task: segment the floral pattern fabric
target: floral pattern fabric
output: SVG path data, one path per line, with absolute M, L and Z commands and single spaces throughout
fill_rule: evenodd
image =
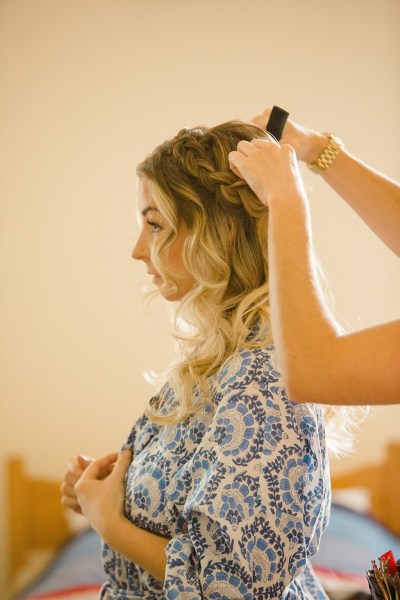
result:
M 190 419 L 172 426 L 158 426 L 143 416 L 135 425 L 125 445 L 133 450 L 133 458 L 126 480 L 126 516 L 138 526 L 171 539 L 166 548 L 167 564 L 164 584 L 105 545 L 103 551 L 104 566 L 109 580 L 100 594 L 104 600 L 144 598 L 162 600 L 198 600 L 202 598 L 217 600 L 245 600 L 326 598 L 308 560 L 316 552 L 329 515 L 330 497 L 329 473 L 324 434 L 324 426 L 319 407 L 311 404 L 297 404 L 289 401 L 274 363 L 272 347 L 254 350 L 244 350 L 233 357 L 211 380 L 213 405 L 207 405 Z M 165 411 L 174 403 L 173 393 L 169 388 Z

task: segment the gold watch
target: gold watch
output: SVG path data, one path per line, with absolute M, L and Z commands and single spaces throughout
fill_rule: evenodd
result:
M 308 168 L 314 172 L 320 174 L 324 172 L 328 169 L 335 159 L 339 153 L 344 147 L 344 143 L 337 137 L 330 133 L 324 132 L 328 139 L 328 143 L 327 145 L 317 159 L 311 163 L 307 164 Z

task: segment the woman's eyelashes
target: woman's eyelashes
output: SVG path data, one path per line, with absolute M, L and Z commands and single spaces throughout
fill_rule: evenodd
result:
M 150 227 L 152 231 L 152 233 L 158 233 L 162 228 L 160 224 L 156 222 L 151 220 L 147 220 L 147 223 Z

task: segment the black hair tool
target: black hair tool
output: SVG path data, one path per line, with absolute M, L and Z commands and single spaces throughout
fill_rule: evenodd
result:
M 272 135 L 278 142 L 282 135 L 289 113 L 281 108 L 277 106 L 273 106 L 269 119 L 266 126 L 266 131 Z

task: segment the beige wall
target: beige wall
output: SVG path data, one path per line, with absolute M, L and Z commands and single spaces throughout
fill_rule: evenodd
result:
M 31 471 L 61 476 L 67 456 L 78 451 L 99 455 L 119 446 L 152 390 L 142 377 L 146 367 L 163 368 L 172 354 L 168 335 L 159 331 L 165 325 L 165 308 L 160 304 L 155 307 L 156 328 L 141 306 L 141 284 L 147 280 L 143 267 L 128 258 L 136 230 L 134 215 L 135 165 L 153 146 L 186 124 L 214 124 L 233 117 L 246 118 L 275 103 L 287 108 L 302 123 L 341 135 L 351 151 L 399 180 L 400 5 L 398 0 L 198 0 L 1 0 L 0 5 L 0 62 L 1 306 L 1 404 L 0 459 L 13 453 L 24 454 Z M 317 249 L 336 295 L 338 315 L 354 329 L 398 317 L 400 300 L 399 262 L 318 179 L 305 171 L 311 197 Z M 399 440 L 400 406 L 377 409 L 361 435 L 356 455 L 333 467 L 342 470 L 380 457 L 387 440 Z M 4 550 L 0 556 L 0 573 L 4 571 Z M 0 539 L 4 538 L 5 523 L 0 521 Z

